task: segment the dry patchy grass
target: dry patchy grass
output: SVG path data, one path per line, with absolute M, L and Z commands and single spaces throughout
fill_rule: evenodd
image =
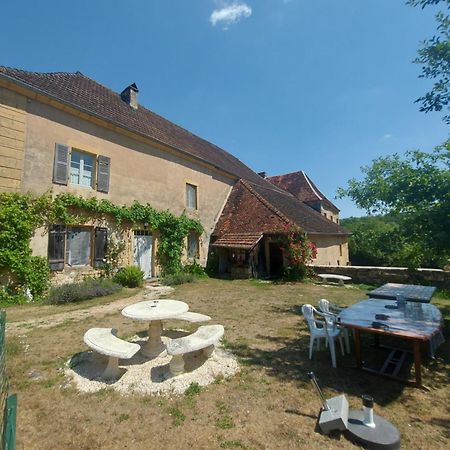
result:
M 8 356 L 8 369 L 12 390 L 19 393 L 17 440 L 19 449 L 161 449 L 243 449 L 354 448 L 344 439 L 331 440 L 314 432 L 319 403 L 306 378 L 306 371 L 315 370 L 328 397 L 345 391 L 352 407 L 360 408 L 360 394 L 368 392 L 374 394 L 378 412 L 395 423 L 402 433 L 405 449 L 445 448 L 449 438 L 448 380 L 450 344 L 446 343 L 438 350 L 436 361 L 424 360 L 424 382 L 432 388 L 429 393 L 354 370 L 352 356 L 338 356 L 338 370 L 331 369 L 328 351 L 317 352 L 313 361 L 309 361 L 307 355 L 309 335 L 298 310 L 305 303 L 316 303 L 322 297 L 345 306 L 365 297 L 365 291 L 357 287 L 330 287 L 311 284 L 271 284 L 254 281 L 234 281 L 207 280 L 180 286 L 171 297 L 184 300 L 190 305 L 191 310 L 207 314 L 226 327 L 225 343 L 241 359 L 242 372 L 230 380 L 219 380 L 202 390 L 193 385 L 185 395 L 176 397 L 121 396 L 110 388 L 93 394 L 81 394 L 68 384 L 61 371 L 63 365 L 74 353 L 86 350 L 81 339 L 85 330 L 93 326 L 115 326 L 123 337 L 146 329 L 145 325 L 130 321 L 116 312 L 100 317 L 85 317 L 78 321 L 69 321 L 47 329 L 33 328 L 13 337 Z M 440 307 L 446 317 L 450 318 L 450 301 L 436 297 L 432 302 Z M 179 322 L 166 322 L 166 328 L 179 327 Z M 28 312 L 25 306 L 21 320 L 26 320 Z

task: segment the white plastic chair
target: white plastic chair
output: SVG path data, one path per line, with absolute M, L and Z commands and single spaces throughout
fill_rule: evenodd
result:
M 341 329 L 337 327 L 330 315 L 326 315 L 319 312 L 310 304 L 302 305 L 302 313 L 306 320 L 310 331 L 309 359 L 312 359 L 315 339 L 317 339 L 317 350 L 320 350 L 320 339 L 323 338 L 329 347 L 333 366 L 335 369 L 336 367 L 335 339 L 339 337 L 342 355 L 344 355 L 344 348 L 341 334 Z M 315 319 L 314 314 L 318 315 L 324 318 L 324 320 L 319 320 Z
M 334 321 L 336 321 L 338 315 L 343 309 L 331 303 L 325 299 L 321 299 L 318 303 L 319 308 L 322 313 L 327 314 L 333 317 Z M 347 328 L 336 325 L 342 330 L 345 342 L 346 352 L 350 355 L 350 346 L 349 331 Z

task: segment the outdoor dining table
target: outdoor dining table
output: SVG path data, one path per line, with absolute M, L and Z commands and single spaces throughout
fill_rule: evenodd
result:
M 133 304 L 126 307 L 122 310 L 122 315 L 133 320 L 144 321 L 149 321 L 148 336 L 148 340 L 142 347 L 141 352 L 146 356 L 152 358 L 162 354 L 167 349 L 161 340 L 162 328 L 162 320 L 170 319 L 180 315 L 188 311 L 189 307 L 186 303 L 177 300 L 165 299 L 163 300 L 156 300 L 144 301 Z
M 399 297 L 402 297 L 407 301 L 425 303 L 429 303 L 437 288 L 432 286 L 415 285 L 407 284 L 388 283 L 371 291 L 367 295 L 371 298 L 376 298 L 388 300 L 395 300 Z
M 355 352 L 357 367 L 367 371 L 398 380 L 403 381 L 416 387 L 422 387 L 421 366 L 421 344 L 441 336 L 442 316 L 438 308 L 430 304 L 413 303 L 399 304 L 391 300 L 369 299 L 352 305 L 341 312 L 338 317 L 340 325 L 354 330 L 355 342 Z M 409 351 L 391 348 L 389 355 L 380 370 L 375 370 L 364 366 L 362 357 L 361 342 L 361 332 L 371 333 L 380 336 L 391 336 L 412 342 L 414 362 L 414 380 L 405 380 L 397 377 Z

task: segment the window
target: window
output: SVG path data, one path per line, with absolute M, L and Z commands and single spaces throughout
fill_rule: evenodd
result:
M 67 230 L 66 257 L 66 264 L 70 266 L 85 266 L 90 265 L 91 259 L 91 230 L 87 228 L 77 227 L 72 227 Z
M 73 185 L 95 188 L 100 192 L 109 193 L 110 167 L 110 158 L 106 156 L 90 154 L 77 149 L 72 149 L 64 144 L 56 144 L 55 151 L 53 177 L 53 182 L 57 184 L 68 185 L 69 183 Z
M 197 186 L 187 183 L 186 186 L 186 204 L 187 208 L 193 209 L 197 209 Z
M 76 267 L 83 267 L 88 266 L 99 267 L 103 266 L 107 248 L 107 228 L 92 228 L 77 226 L 67 228 L 63 225 L 52 225 L 49 231 L 48 257 L 51 270 L 63 270 L 65 266 Z
M 187 255 L 189 259 L 194 259 L 199 257 L 199 238 L 197 234 L 193 232 L 192 232 L 188 234 L 187 243 Z
M 83 186 L 92 187 L 93 185 L 93 173 L 95 162 L 93 156 L 86 153 L 83 153 L 77 150 L 72 150 L 71 154 L 70 163 L 70 183 Z

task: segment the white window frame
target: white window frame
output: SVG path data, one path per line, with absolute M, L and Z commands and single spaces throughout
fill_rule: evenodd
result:
M 97 159 L 96 155 L 84 151 L 76 148 L 72 148 L 70 153 L 69 176 L 69 180 L 71 185 L 75 186 L 79 186 L 85 188 L 89 188 L 93 189 L 95 185 L 96 163 Z M 84 155 L 92 159 L 91 174 L 91 179 L 89 185 L 78 182 L 78 183 L 72 181 L 72 171 L 73 157 L 74 153 L 80 154 L 80 165 L 78 169 L 79 170 L 78 179 L 79 180 L 84 178 L 84 171 L 86 163 L 84 157 Z

